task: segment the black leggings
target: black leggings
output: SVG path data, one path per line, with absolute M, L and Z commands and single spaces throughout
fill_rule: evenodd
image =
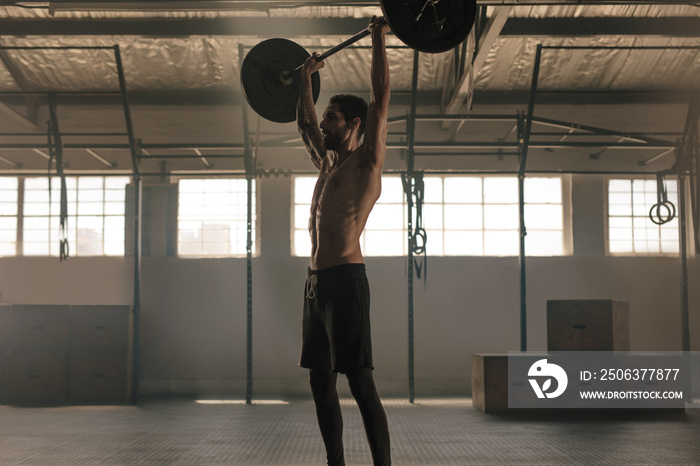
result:
M 371 368 L 365 367 L 347 370 L 346 374 L 351 392 L 359 407 L 365 429 L 373 460 L 375 466 L 391 466 L 390 449 L 390 440 L 387 419 L 381 402 L 377 393 L 372 374 Z M 343 424 L 339 400 L 336 388 L 337 374 L 329 371 L 312 369 L 310 373 L 310 383 L 319 425 L 327 453 L 328 466 L 345 466 L 342 440 Z

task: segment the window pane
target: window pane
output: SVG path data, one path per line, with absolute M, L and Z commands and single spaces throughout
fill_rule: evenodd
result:
M 491 256 L 511 256 L 519 254 L 519 233 L 516 231 L 486 231 L 484 234 L 484 242 L 485 254 Z
M 112 216 L 125 216 L 125 205 L 124 201 L 121 202 L 109 202 L 105 203 L 104 207 L 104 211 L 105 215 Z
M 18 208 L 16 200 L 14 203 L 6 202 L 0 202 L 0 216 L 16 216 L 18 211 Z
M 617 193 L 611 192 L 613 193 L 609 193 L 609 205 L 629 205 L 631 201 L 631 197 L 629 193 Z
M 441 203 L 443 199 L 442 178 L 438 177 L 429 177 L 425 176 L 424 179 L 424 203 Z
M 0 242 L 8 242 L 13 243 L 15 242 L 17 233 L 13 230 L 6 230 L 0 229 Z
M 562 201 L 562 195 L 561 178 L 525 178 L 524 184 L 525 200 L 526 203 L 553 203 L 560 204 Z
M 18 178 L 14 177 L 0 177 L 0 191 L 15 192 L 16 194 L 18 187 Z
M 445 205 L 444 209 L 445 213 L 444 224 L 446 230 L 457 229 L 470 230 L 483 229 L 483 207 L 480 205 Z
M 403 245 L 403 231 L 365 231 L 365 248 L 364 253 L 370 256 L 398 256 L 404 254 Z
M 627 228 L 632 229 L 632 219 L 623 217 L 609 217 L 609 228 Z
M 78 210 L 78 215 L 82 216 L 83 215 L 104 215 L 104 206 L 102 202 L 80 202 Z
M 23 251 L 24 255 L 31 256 L 40 256 L 38 255 L 49 256 L 49 247 L 48 243 L 33 243 L 24 241 L 23 244 Z
M 525 238 L 525 251 L 527 255 L 549 256 L 562 255 L 563 251 L 563 247 L 561 233 L 554 231 L 547 231 L 529 230 Z
M 445 231 L 445 255 L 451 255 L 480 256 L 484 254 L 483 245 L 483 233 L 480 231 Z
M 96 202 L 102 202 L 104 197 L 102 189 L 83 189 L 81 188 L 78 192 L 78 201 L 82 204 L 83 203 Z
M 49 217 L 37 217 L 33 218 L 24 218 L 24 231 L 35 230 L 42 230 L 46 231 L 49 227 Z
M 401 178 L 397 176 L 391 177 L 382 177 L 382 191 L 377 203 L 396 203 L 400 204 L 403 203 L 405 198 Z
M 403 214 L 404 206 L 400 204 L 384 204 L 384 205 L 377 203 L 374 207 L 368 218 L 366 226 L 366 230 L 384 230 L 395 229 L 400 231 L 403 227 Z
M 314 188 L 317 181 L 317 177 L 300 177 L 295 177 L 294 184 L 294 195 L 295 203 L 305 203 L 310 204 L 312 199 Z
M 484 178 L 484 202 L 488 204 L 499 204 L 503 203 L 507 204 L 518 203 L 518 182 L 517 178 L 493 177 L 495 178 Z
M 423 206 L 423 215 L 424 227 L 427 229 L 443 229 L 443 204 L 428 204 Z
M 443 230 L 426 230 L 427 237 L 427 241 L 426 248 L 427 255 L 441 256 L 445 255 L 444 253 L 443 236 Z
M 478 177 L 445 177 L 444 182 L 444 203 L 469 203 L 482 204 L 482 179 Z
M 484 205 L 484 221 L 486 229 L 518 229 L 519 219 L 519 209 L 517 205 Z
M 310 204 L 297 204 L 294 209 L 294 228 L 299 229 L 308 229 L 308 226 L 310 218 Z
M 656 180 L 638 180 L 609 180 L 608 187 L 608 227 L 609 249 L 610 253 L 646 253 L 650 254 L 667 253 L 675 253 L 678 249 L 678 223 L 676 218 L 666 224 L 660 226 L 653 223 L 649 217 L 650 208 L 658 202 Z M 676 188 L 675 180 L 670 180 L 665 183 L 667 191 Z M 671 211 L 663 208 L 658 211 L 662 217 L 666 217 Z M 669 192 L 668 198 L 673 203 L 677 197 L 676 192 Z
M 630 203 L 626 205 L 609 205 L 609 216 L 632 216 L 632 207 Z
M 246 255 L 247 241 L 247 179 L 207 179 L 205 180 L 181 180 L 179 184 L 178 229 L 179 254 L 184 256 L 191 255 L 216 256 Z M 255 216 L 255 196 L 253 196 L 253 216 Z M 251 250 L 255 252 L 255 234 Z M 198 243 L 197 248 L 184 243 Z M 253 218 L 252 229 L 255 230 L 255 219 Z M 255 182 L 252 189 L 255 190 Z
M 77 255 L 82 256 L 92 256 L 103 255 L 102 242 L 94 242 L 78 241 L 78 248 Z
M 193 255 L 203 255 L 203 248 L 202 243 L 196 242 L 179 242 L 178 247 L 178 254 L 186 256 Z
M 125 191 L 125 187 L 130 181 L 130 177 L 124 176 L 126 177 L 105 177 L 105 188 L 108 192 L 112 190 L 116 190 L 124 195 Z
M 618 253 L 633 252 L 632 241 L 619 241 L 615 240 L 615 241 L 611 240 L 609 244 L 610 252 L 614 253 Z
M 610 180 L 608 189 L 609 193 L 627 193 L 627 194 L 631 193 L 631 184 L 630 180 Z
M 5 230 L 11 230 L 16 231 L 17 222 L 17 218 L 13 217 L 0 217 L 0 229 Z
M 528 230 L 533 229 L 553 229 L 560 230 L 563 228 L 562 209 L 561 205 L 529 205 L 525 204 L 525 223 Z
M 678 241 L 662 241 L 661 244 L 661 252 L 666 253 L 678 253 L 679 251 L 679 246 Z
M 631 241 L 633 238 L 633 230 L 630 228 L 621 229 L 619 228 L 610 228 L 609 231 L 609 239 L 612 241 Z
M 24 183 L 25 187 L 25 190 L 37 190 L 47 192 L 48 188 L 48 179 L 45 177 L 40 177 L 38 178 L 29 178 L 25 179 Z
M 9 256 L 13 256 L 17 255 L 17 251 L 15 242 L 10 243 L 4 242 L 0 242 L 0 256 L 6 257 Z
M 302 257 L 309 257 L 311 253 L 311 240 L 309 236 L 309 232 L 305 230 L 296 230 L 294 233 L 294 255 Z

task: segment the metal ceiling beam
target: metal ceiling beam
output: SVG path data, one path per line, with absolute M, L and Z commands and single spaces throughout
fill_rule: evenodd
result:
M 675 104 L 686 105 L 689 89 L 670 92 L 650 90 L 646 92 L 605 91 L 601 92 L 591 91 L 563 91 L 538 94 L 538 105 L 630 105 Z M 158 106 L 202 106 L 241 105 L 241 100 L 237 93 L 229 91 L 189 90 L 187 91 L 129 91 L 129 102 L 131 106 L 153 105 Z M 527 104 L 528 91 L 478 91 L 474 97 L 474 106 L 514 106 Z M 61 97 L 61 105 L 102 106 L 121 105 L 120 99 L 116 96 L 67 95 Z M 441 97 L 441 91 L 418 91 L 418 106 L 433 106 Z M 392 90 L 392 106 L 406 106 L 410 104 L 410 93 Z M 22 105 L 23 95 L 4 96 L 3 101 L 11 105 Z M 356 91 L 338 89 L 338 93 L 351 93 Z
M 376 1 L 370 0 L 221 0 L 159 0 L 155 1 L 135 0 L 118 1 L 112 0 L 53 0 L 48 2 L 52 11 L 201 11 L 252 10 L 263 11 L 279 8 L 342 6 L 358 7 L 367 6 L 377 6 Z M 697 0 L 543 0 L 478 0 L 479 5 L 495 5 L 514 4 L 528 6 L 559 5 L 627 5 L 631 4 L 648 5 L 668 4 L 673 5 L 697 5 Z M 32 4 L 33 3 L 44 4 L 47 2 L 34 2 L 28 0 L 10 3 Z
M 499 36 L 502 29 L 509 19 L 509 15 L 513 7 L 508 5 L 507 7 L 497 8 L 492 16 L 488 21 L 483 31 L 478 39 L 477 51 L 471 63 L 467 64 L 468 69 L 463 74 L 460 80 L 456 85 L 452 95 L 444 107 L 443 112 L 447 114 L 454 114 L 459 112 L 469 94 L 473 92 L 473 81 L 476 76 L 485 62 L 490 50 Z M 453 129 L 453 139 L 460 125 L 452 125 Z
M 237 18 L 163 18 L 73 19 L 0 19 L 0 30 L 3 36 L 44 36 L 57 35 L 68 36 L 91 35 L 95 36 L 116 35 L 155 37 L 218 36 L 224 35 L 268 37 L 274 35 L 289 37 L 305 37 L 311 35 L 338 36 L 350 36 L 367 26 L 367 18 L 295 18 L 273 17 L 241 17 Z M 700 37 L 700 17 L 630 18 L 613 17 L 593 18 L 508 18 L 499 32 L 503 36 L 560 37 L 615 36 L 623 35 L 646 36 Z
M 0 19 L 0 30 L 3 36 L 45 36 L 49 35 L 74 36 L 87 35 L 96 36 L 115 35 L 175 38 L 193 36 L 246 36 L 267 37 L 272 36 L 295 37 L 306 37 L 310 35 L 339 36 L 350 36 L 367 27 L 368 19 L 362 18 L 327 18 L 242 17 L 238 18 L 162 18 L 158 19 L 150 18 L 131 19 L 127 18 L 109 19 Z
M 582 17 L 577 18 L 510 18 L 501 30 L 501 36 L 585 37 L 592 36 L 623 36 L 627 35 L 644 36 L 700 37 L 700 17 L 669 17 L 661 18 L 639 17 Z

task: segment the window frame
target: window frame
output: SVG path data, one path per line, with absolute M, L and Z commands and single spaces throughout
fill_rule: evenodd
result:
M 660 257 L 677 258 L 680 254 L 681 246 L 679 237 L 675 238 L 678 244 L 678 252 L 637 252 L 633 251 L 619 252 L 612 252 L 610 246 L 610 219 L 609 206 L 610 208 L 609 188 L 611 180 L 628 180 L 632 181 L 637 180 L 652 181 L 656 181 L 654 177 L 642 175 L 606 175 L 604 179 L 604 231 L 605 255 L 612 257 Z M 680 235 L 680 206 L 679 197 L 683 194 L 678 191 L 679 186 L 676 183 L 677 194 L 678 198 L 674 204 L 676 208 L 676 219 L 678 219 L 678 232 Z M 692 226 L 686 224 L 686 235 Z M 691 240 L 689 249 L 695 249 Z M 634 215 L 632 215 L 631 219 L 635 219 Z M 631 208 L 634 209 L 634 204 Z
M 60 216 L 51 214 L 51 208 L 49 204 L 49 216 L 29 216 L 25 215 L 26 180 L 36 178 L 53 180 L 61 177 L 55 173 L 47 174 L 36 174 L 28 175 L 16 175 L 19 181 L 18 186 L 18 201 L 17 252 L 16 256 L 4 256 L 8 257 L 47 258 L 57 258 L 60 254 L 51 254 L 51 244 L 49 240 L 49 254 L 25 254 L 25 244 L 24 240 L 25 222 L 26 218 L 49 218 L 58 220 Z M 123 177 L 129 179 L 124 186 L 124 194 L 127 185 L 133 180 L 132 172 L 118 173 L 107 175 L 103 173 L 81 172 L 66 174 L 66 178 L 78 179 L 90 177 L 103 179 L 103 197 L 102 204 L 109 201 L 104 200 L 104 180 L 117 177 Z M 88 258 L 125 258 L 126 246 L 126 237 L 124 241 L 124 254 L 105 254 L 104 241 L 104 231 L 103 227 L 102 254 L 89 254 L 77 255 L 78 245 L 69 240 L 70 252 L 70 257 L 83 259 Z M 74 230 L 77 236 L 77 220 L 81 217 L 76 210 L 75 215 L 69 215 L 68 231 Z M 60 198 L 60 191 L 55 189 L 52 192 L 52 202 Z M 108 215 L 104 213 L 96 217 L 117 217 L 117 215 Z M 125 204 L 123 218 L 126 229 L 126 206 Z M 96 215 L 86 215 L 90 217 Z
M 24 177 L 10 174 L 2 174 L 0 177 L 7 178 L 17 178 L 17 211 L 16 215 L 6 217 L 14 217 L 16 221 L 15 228 L 15 253 L 11 255 L 0 256 L 0 258 L 22 257 L 23 253 L 22 249 L 23 245 L 23 229 L 24 185 Z
M 240 175 L 234 175 L 228 174 L 224 175 L 192 176 L 179 175 L 174 171 L 165 182 L 177 185 L 177 201 L 175 233 L 176 237 L 175 252 L 175 257 L 178 259 L 188 260 L 225 259 L 238 259 L 247 257 L 247 253 L 238 254 L 198 255 L 181 255 L 179 250 L 180 242 L 180 230 L 179 226 L 180 216 L 180 195 L 179 182 L 182 180 L 199 180 L 230 179 L 240 179 L 247 182 L 246 173 L 242 171 Z M 253 226 L 252 231 L 255 248 L 252 257 L 260 257 L 262 252 L 261 235 L 261 183 L 259 178 L 254 179 L 253 195 L 255 203 L 255 209 L 253 215 Z
M 572 200 L 572 178 L 570 174 L 545 174 L 530 176 L 530 178 L 558 178 L 561 182 L 562 230 L 562 253 L 557 255 L 535 255 L 526 253 L 526 257 L 561 257 L 573 255 L 573 237 Z M 295 210 L 298 205 L 295 200 L 295 180 L 299 177 L 316 178 L 316 175 L 304 174 L 297 174 L 292 177 L 290 202 L 290 252 L 293 257 L 309 257 L 296 254 L 295 236 L 297 231 L 296 225 Z M 450 177 L 479 177 L 482 181 L 487 178 L 517 178 L 517 175 L 497 175 L 464 173 L 444 174 L 432 174 L 426 171 L 423 178 L 438 177 L 443 180 Z M 442 255 L 435 255 L 431 257 L 518 257 L 518 254 L 510 255 L 464 255 L 444 254 L 444 245 Z M 445 204 L 444 197 L 440 204 L 443 210 L 443 224 L 441 228 L 444 243 L 444 212 Z M 405 257 L 405 253 L 401 255 L 383 256 L 368 255 L 365 257 Z M 387 173 L 382 176 L 400 177 L 400 173 Z M 407 206 L 404 193 L 403 198 L 404 219 Z M 407 235 L 407 227 L 403 224 L 402 229 L 405 237 Z M 427 202 L 427 204 L 439 205 L 438 204 Z M 483 199 L 481 205 L 484 206 Z M 484 231 L 483 225 L 481 231 Z

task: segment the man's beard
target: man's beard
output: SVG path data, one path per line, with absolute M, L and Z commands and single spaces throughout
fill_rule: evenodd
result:
M 340 146 L 342 141 L 339 137 L 329 133 L 325 133 L 324 136 L 324 140 L 325 150 L 331 150 L 336 151 Z

